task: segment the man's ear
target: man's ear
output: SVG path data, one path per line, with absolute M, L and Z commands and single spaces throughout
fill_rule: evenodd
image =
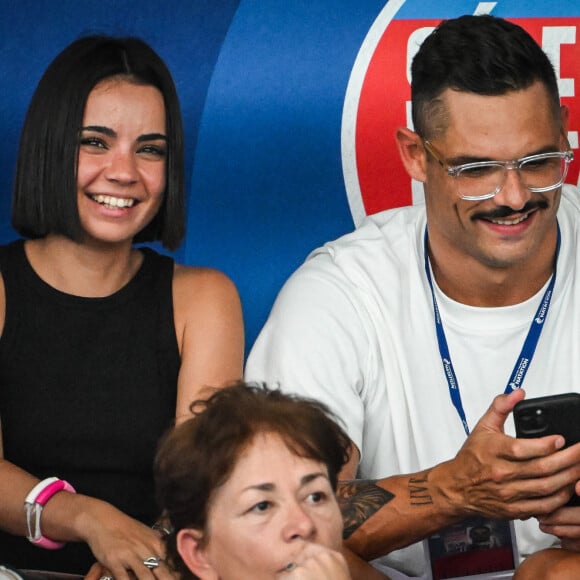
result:
M 423 146 L 422 141 L 418 134 L 404 127 L 399 127 L 396 131 L 395 138 L 401 159 L 406 170 L 410 177 L 420 182 L 426 181 L 426 167 L 427 161 L 426 152 Z
M 218 575 L 206 556 L 206 552 L 202 540 L 203 533 L 195 529 L 183 529 L 178 532 L 176 540 L 177 542 L 177 549 L 183 561 L 190 571 L 202 580 L 218 580 Z
M 562 105 L 560 108 L 560 113 L 561 119 L 562 129 L 565 134 L 567 134 L 568 123 L 569 119 L 569 110 L 567 106 Z

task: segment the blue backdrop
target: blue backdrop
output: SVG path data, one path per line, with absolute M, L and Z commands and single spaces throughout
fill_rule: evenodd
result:
M 171 0 L 165 3 L 148 0 L 54 1 L 22 0 L 4 5 L 0 28 L 0 122 L 2 126 L 0 165 L 0 243 L 16 237 L 9 223 L 10 196 L 19 132 L 28 102 L 39 78 L 49 61 L 78 35 L 100 32 L 141 36 L 161 54 L 173 73 L 181 100 L 185 124 L 188 196 L 188 235 L 176 256 L 181 262 L 213 266 L 226 272 L 238 286 L 244 306 L 248 348 L 253 342 L 282 283 L 315 246 L 349 231 L 364 212 L 421 200 L 401 175 L 390 127 L 406 123 L 407 66 L 414 49 L 409 39 L 421 36 L 442 18 L 481 11 L 517 19 L 534 28 L 539 40 L 558 57 L 564 97 L 574 114 L 580 58 L 576 37 L 580 8 L 575 0 L 562 2 L 502 0 L 496 2 L 405 0 L 289 0 Z M 373 149 L 366 151 L 355 137 L 370 134 L 367 127 L 379 126 L 379 111 L 390 113 Z M 378 193 L 368 192 L 375 168 L 381 170 Z M 408 187 L 410 192 L 397 199 L 389 198 L 389 188 L 400 190 Z M 369 81 L 372 65 L 380 72 L 381 84 Z M 371 108 L 357 108 L 362 103 L 378 103 L 376 124 Z M 576 131 L 571 140 L 574 147 L 579 146 Z M 365 165 L 363 157 L 372 155 L 372 162 Z M 381 45 L 388 56 L 379 58 Z M 362 175 L 368 165 L 372 174 Z M 576 182 L 577 168 L 570 177 Z

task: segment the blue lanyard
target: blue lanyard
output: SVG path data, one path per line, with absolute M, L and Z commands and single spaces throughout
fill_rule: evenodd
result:
M 560 230 L 558 224 L 556 253 L 554 263 L 554 271 L 543 297 L 534 317 L 518 358 L 505 389 L 506 394 L 522 386 L 536 349 L 550 305 L 556 278 L 556 267 L 560 246 Z M 428 253 L 428 232 L 426 227 L 424 238 L 425 270 L 432 297 L 437 339 L 445 376 L 447 381 L 451 400 L 462 422 L 465 432 L 469 435 L 469 429 L 461 399 L 459 385 L 452 362 L 436 297 L 430 271 Z

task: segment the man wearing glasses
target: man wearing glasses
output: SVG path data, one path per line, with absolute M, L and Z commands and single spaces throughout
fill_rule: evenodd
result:
M 511 410 L 524 396 L 533 397 L 580 389 L 580 199 L 578 190 L 563 183 L 573 154 L 566 136 L 568 113 L 560 104 L 556 77 L 547 57 L 531 37 L 518 26 L 490 16 L 467 16 L 442 23 L 422 45 L 412 64 L 413 129 L 399 128 L 396 137 L 402 161 L 410 176 L 424 184 L 426 205 L 389 210 L 370 217 L 354 232 L 315 251 L 285 285 L 250 356 L 246 378 L 266 381 L 326 402 L 345 424 L 355 450 L 343 479 L 368 479 L 342 485 L 349 545 L 369 559 L 393 552 L 384 560 L 392 567 L 414 576 L 426 575 L 433 542 L 416 543 L 471 517 L 514 520 L 519 552 L 524 556 L 554 543 L 560 537 L 568 547 L 580 549 L 580 508 L 563 508 L 580 478 L 580 445 L 564 449 L 561 436 L 529 440 L 515 439 Z M 453 546 L 468 549 L 466 533 L 454 529 Z M 478 522 L 478 529 L 493 528 L 494 524 Z

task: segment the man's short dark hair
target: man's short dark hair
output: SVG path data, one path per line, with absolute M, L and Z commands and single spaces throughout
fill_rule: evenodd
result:
M 89 94 L 98 83 L 112 77 L 125 78 L 130 82 L 156 87 L 164 98 L 168 145 L 166 169 L 166 187 L 161 207 L 157 215 L 135 238 L 136 243 L 160 240 L 167 249 L 176 249 L 184 236 L 184 183 L 183 130 L 178 96 L 170 73 L 161 58 L 141 39 L 130 37 L 89 36 L 77 40 L 64 49 L 51 63 L 40 80 L 31 101 L 21 135 L 12 205 L 12 222 L 15 229 L 24 237 L 39 238 L 51 234 L 60 234 L 76 241 L 82 241 L 83 231 L 78 213 L 77 192 L 77 166 L 79 139 L 85 107 Z
M 423 42 L 412 63 L 412 117 L 415 131 L 424 138 L 431 138 L 436 125 L 441 123 L 441 102 L 437 100 L 446 89 L 485 95 L 502 95 L 511 91 L 524 90 L 539 81 L 546 87 L 555 118 L 559 118 L 559 95 L 556 76 L 553 67 L 544 51 L 524 29 L 506 20 L 488 15 L 471 16 L 467 15 L 442 22 Z

